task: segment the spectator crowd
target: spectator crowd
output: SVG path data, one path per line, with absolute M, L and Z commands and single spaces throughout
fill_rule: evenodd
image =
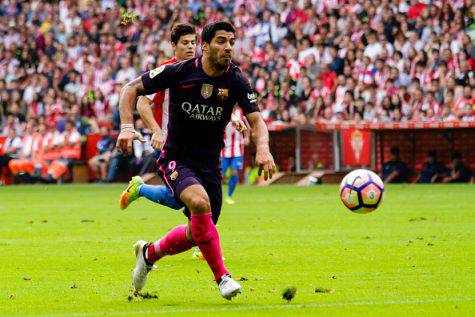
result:
M 9 146 L 13 148 L 0 159 L 1 164 L 37 170 L 40 175 L 56 178 L 58 174 L 47 173 L 51 162 L 70 162 L 77 153 L 71 150 L 83 136 L 89 133 L 101 133 L 106 136 L 119 127 L 118 103 L 120 89 L 127 82 L 172 57 L 173 53 L 168 34 L 174 22 L 192 22 L 200 31 L 206 23 L 217 20 L 230 20 L 237 29 L 234 60 L 248 77 L 257 94 L 262 113 L 267 123 L 295 125 L 345 121 L 394 122 L 475 121 L 475 47 L 472 40 L 475 36 L 475 5 L 469 0 L 410 0 L 235 0 L 164 0 L 38 1 L 0 0 L 0 135 L 15 137 Z M 99 150 L 100 157 L 89 163 L 99 178 L 108 178 L 105 166 L 117 153 L 108 145 Z M 136 159 L 140 171 L 150 154 L 148 149 L 137 149 Z M 27 159 L 31 164 L 27 166 L 9 161 Z M 56 153 L 47 159 L 43 155 L 49 151 Z

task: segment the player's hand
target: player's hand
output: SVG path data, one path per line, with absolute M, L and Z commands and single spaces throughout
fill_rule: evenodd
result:
M 243 132 L 247 130 L 246 124 L 241 119 L 237 118 L 232 118 L 231 121 L 233 125 L 239 132 Z
M 126 156 L 132 154 L 132 146 L 133 140 L 137 140 L 143 143 L 147 142 L 146 141 L 138 132 L 130 130 L 122 130 L 119 135 L 117 140 L 116 149 L 120 152 L 121 152 Z
M 264 150 L 266 151 L 257 151 L 255 161 L 256 165 L 260 166 L 259 167 L 258 174 L 260 177 L 262 173 L 263 170 L 264 172 L 264 180 L 266 180 L 271 179 L 273 175 L 275 172 L 275 165 L 273 157 L 268 150 Z
M 159 132 L 161 133 L 155 132 L 153 133 L 151 137 L 151 147 L 156 150 L 160 152 L 164 144 L 164 142 L 161 131 Z

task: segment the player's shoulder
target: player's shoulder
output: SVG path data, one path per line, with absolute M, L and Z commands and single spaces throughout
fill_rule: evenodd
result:
M 238 65 L 233 62 L 231 62 L 228 69 L 228 74 L 232 76 L 242 75 L 242 72 Z
M 178 61 L 174 58 L 171 59 L 166 61 L 160 64 L 159 67 L 161 66 L 173 64 L 177 62 Z
M 238 81 L 247 81 L 246 77 L 244 75 L 238 65 L 237 65 L 232 62 L 231 62 L 229 66 L 228 73 L 231 78 Z
M 178 62 L 176 61 L 172 63 L 163 64 L 163 65 L 159 67 L 166 68 L 178 73 L 184 71 L 186 72 L 193 68 L 194 62 L 195 59 L 191 59 L 187 60 Z

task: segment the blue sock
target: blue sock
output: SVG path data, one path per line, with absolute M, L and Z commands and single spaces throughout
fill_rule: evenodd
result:
M 139 194 L 144 197 L 154 202 L 162 205 L 167 206 L 173 209 L 179 209 L 183 207 L 182 203 L 176 201 L 174 196 L 168 187 L 164 185 L 151 185 L 143 184 L 140 188 Z
M 238 183 L 238 175 L 231 174 L 229 182 L 228 193 L 228 197 L 230 197 L 232 196 L 235 189 Z

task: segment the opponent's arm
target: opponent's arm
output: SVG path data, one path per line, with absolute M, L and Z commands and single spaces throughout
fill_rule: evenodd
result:
M 118 137 L 116 146 L 118 150 L 126 155 L 130 155 L 132 152 L 132 146 L 133 140 L 146 141 L 134 130 L 133 112 L 138 96 L 145 95 L 145 90 L 140 76 L 125 85 L 120 92 L 119 106 L 121 125 L 120 133 Z
M 247 146 L 251 143 L 250 142 L 251 134 L 249 130 L 246 130 L 243 132 L 244 136 L 244 145 Z
M 235 129 L 244 134 L 247 129 L 247 127 L 244 121 L 243 121 L 239 118 L 232 116 L 231 118 L 231 122 Z
M 152 132 L 151 141 L 151 145 L 155 150 L 160 151 L 162 147 L 164 142 L 162 134 L 162 130 L 154 118 L 152 108 L 153 101 L 145 96 L 139 96 L 137 103 L 137 109 L 140 116 L 146 125 Z
M 247 121 L 249 122 L 251 129 L 251 133 L 253 141 L 256 146 L 256 156 L 255 161 L 259 168 L 259 175 L 261 175 L 263 169 L 264 173 L 264 180 L 271 179 L 275 171 L 275 165 L 273 157 L 270 152 L 269 145 L 269 134 L 265 123 L 261 116 L 260 112 L 253 112 L 246 115 Z

